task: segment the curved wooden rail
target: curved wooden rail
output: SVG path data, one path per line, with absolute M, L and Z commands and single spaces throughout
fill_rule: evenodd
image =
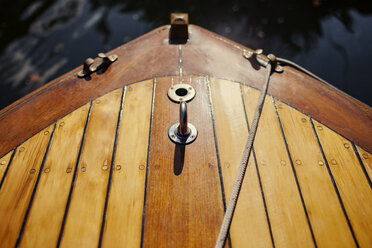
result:
M 119 55 L 118 61 L 111 65 L 105 73 L 99 75 L 94 74 L 88 79 L 78 79 L 77 74 L 81 67 L 75 69 L 58 78 L 0 111 L 0 156 L 6 154 L 14 147 L 57 120 L 93 99 L 128 84 L 159 76 L 174 75 L 200 75 L 218 78 L 222 78 L 238 82 L 243 82 L 254 88 L 261 88 L 263 70 L 242 57 L 242 49 L 249 49 L 218 35 L 196 26 L 189 25 L 190 34 L 188 42 L 184 45 L 170 45 L 168 41 L 169 26 L 163 26 L 128 43 L 110 52 Z M 354 142 L 367 151 L 372 152 L 372 112 L 371 108 L 329 85 L 324 84 L 291 68 L 286 67 L 284 73 L 272 75 L 269 93 L 278 99 L 311 116 Z

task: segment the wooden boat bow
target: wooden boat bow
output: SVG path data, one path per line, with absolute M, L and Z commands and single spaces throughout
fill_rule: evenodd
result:
M 253 59 L 243 58 L 243 52 L 253 50 L 197 26 L 189 24 L 184 15 L 173 15 L 173 25 L 163 26 L 94 59 L 94 68 L 91 60 L 51 82 L 0 111 L 0 242 L 2 246 L 41 247 L 59 246 L 68 247 L 114 246 L 177 247 L 209 247 L 214 245 L 243 151 L 266 70 Z M 283 72 L 272 74 L 257 134 L 226 245 L 236 247 L 306 247 L 310 246 L 367 247 L 372 243 L 372 196 L 371 185 L 372 163 L 372 109 L 337 89 L 288 66 L 283 66 Z M 180 104 L 168 97 L 170 88 L 180 84 L 189 84 L 194 91 L 194 96 L 187 100 L 187 120 L 197 128 L 197 139 L 185 146 L 173 143 L 169 127 L 179 122 Z M 181 99 L 192 92 L 186 89 L 185 95 L 177 95 Z M 116 61 L 109 59 L 113 55 L 118 56 Z

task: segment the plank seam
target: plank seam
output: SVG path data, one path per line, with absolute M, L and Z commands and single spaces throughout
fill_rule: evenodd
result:
M 319 138 L 314 125 L 313 120 L 310 116 L 308 116 L 310 120 L 315 136 L 322 154 L 323 159 L 325 162 L 327 169 L 328 172 L 331 179 L 331 181 L 333 185 L 338 198 L 343 212 L 352 235 L 355 243 L 358 248 L 359 246 L 358 242 L 355 235 L 355 234 L 348 216 L 345 208 L 339 191 L 337 186 L 330 168 L 323 149 Z
M 114 167 L 116 153 L 118 138 L 122 116 L 123 110 L 124 101 L 127 87 L 125 86 L 124 85 L 123 89 L 118 117 L 116 130 L 114 143 L 112 156 L 110 170 L 109 176 L 106 193 L 105 202 L 104 206 L 102 219 L 98 247 L 100 248 L 102 245 L 103 236 L 104 232 L 104 227 L 106 218 L 106 214 L 108 205 L 110 190 L 110 189 L 112 182 L 112 176 L 115 165 Z
M 370 178 L 364 165 L 363 161 L 362 161 L 359 153 L 354 143 L 355 142 L 350 141 L 352 145 L 357 158 L 358 158 L 358 160 L 362 169 L 367 180 L 369 184 L 370 188 L 372 188 L 372 183 Z
M 178 45 L 178 55 L 179 53 L 178 60 L 179 75 L 181 79 L 182 82 L 183 72 L 183 66 L 182 61 L 183 63 L 182 56 L 182 45 Z
M 9 168 L 11 165 L 13 159 L 17 150 L 18 146 L 16 146 L 13 151 L 13 154 L 12 154 L 10 159 L 9 160 L 7 167 L 4 173 L 2 179 L 1 177 L 0 186 L 0 191 L 5 180 L 5 178 L 8 172 Z
M 52 139 L 53 139 L 56 127 L 57 122 L 55 122 L 54 125 L 52 132 L 49 138 L 48 144 L 44 153 L 44 154 L 39 170 L 36 180 L 27 209 L 19 232 L 16 242 L 15 247 L 19 247 L 19 246 L 26 224 L 32 205 L 37 189 L 41 175 L 43 171 L 44 163 L 45 165 L 46 158 L 50 149 Z
M 217 135 L 215 125 L 215 119 L 214 115 L 212 98 L 211 94 L 210 83 L 208 76 L 206 78 L 206 83 L 209 100 L 210 114 L 212 120 L 212 124 L 214 140 L 216 153 L 220 182 L 221 191 L 223 204 L 224 212 L 226 212 L 226 200 L 224 186 L 223 180 L 222 171 L 219 152 Z M 232 247 L 230 232 L 229 232 L 227 237 L 229 246 Z
M 156 83 L 156 78 L 154 78 L 153 81 L 153 87 L 151 109 L 150 123 L 149 132 L 148 142 L 147 155 L 145 183 L 144 192 L 144 201 L 143 206 L 142 221 L 141 234 L 141 238 L 140 247 L 143 247 L 144 236 L 145 226 L 146 205 L 147 190 L 148 180 L 149 161 L 150 153 L 151 139 L 154 110 L 155 95 Z
M 59 235 L 56 247 L 60 247 L 64 230 L 65 224 L 66 224 L 67 216 L 71 200 L 74 187 L 77 174 L 78 167 L 80 160 L 84 143 L 89 122 L 92 108 L 93 104 L 93 100 L 92 102 L 91 100 L 89 110 L 86 121 L 81 141 L 79 151 L 74 170 L 73 179 L 72 177 L 71 185 L 67 201 L 65 211 L 63 218 Z
M 257 174 L 258 179 L 260 188 L 261 194 L 263 201 L 266 217 L 268 223 L 269 231 L 273 247 L 275 248 L 275 244 L 271 225 L 269 216 L 267 208 L 265 196 L 264 191 L 262 185 L 261 178 L 257 162 L 254 146 L 253 145 L 252 150 L 253 156 Z M 249 133 L 250 130 L 248 117 L 246 111 L 246 106 L 244 100 L 242 86 L 242 84 L 240 84 L 240 88 L 241 98 L 243 106 L 244 114 L 247 127 Z
M 316 241 L 311 223 L 306 206 L 305 201 L 304 201 L 300 185 L 299 184 L 297 174 L 293 164 L 293 161 L 289 148 L 284 132 L 282 124 L 277 108 L 275 101 L 275 100 L 272 96 L 271 99 L 274 106 L 275 111 L 279 125 L 282 135 L 285 145 L 286 149 L 290 162 L 293 174 L 294 174 L 295 179 L 298 191 L 300 195 L 300 197 L 305 213 L 307 221 L 311 234 L 315 247 L 318 247 Z

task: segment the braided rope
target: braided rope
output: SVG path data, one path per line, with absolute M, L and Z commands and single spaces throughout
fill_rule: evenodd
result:
M 215 248 L 221 248 L 223 247 L 227 237 L 229 228 L 231 224 L 233 216 L 241 188 L 246 170 L 257 130 L 259 121 L 262 111 L 266 94 L 267 93 L 272 66 L 270 61 L 266 67 L 266 72 L 263 86 L 260 97 L 259 97 L 252 124 L 252 128 L 250 129 L 248 139 L 244 150 L 243 155 L 234 184 L 225 214 L 215 246 Z

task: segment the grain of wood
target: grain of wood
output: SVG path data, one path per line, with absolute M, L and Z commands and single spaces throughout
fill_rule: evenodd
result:
M 276 247 L 314 247 L 309 226 L 307 222 L 305 213 L 292 169 L 273 104 L 270 97 L 266 96 L 265 102 L 254 144 L 258 166 L 261 177 L 263 190 L 266 197 L 267 208 L 270 221 L 275 244 Z M 243 86 L 243 95 L 249 122 L 251 123 L 260 92 L 252 88 Z
M 2 180 L 6 170 L 9 165 L 10 160 L 13 153 L 13 150 L 11 151 L 0 159 L 0 183 Z
M 229 199 L 238 169 L 248 135 L 248 129 L 245 116 L 243 103 L 241 97 L 240 84 L 225 80 L 211 79 L 210 83 L 217 140 L 222 173 L 226 199 Z M 241 191 L 230 229 L 230 234 L 232 247 L 272 247 L 272 242 L 264 205 L 253 155 L 251 154 Z
M 152 102 L 153 84 L 152 79 L 127 86 L 121 122 L 119 132 L 112 179 L 112 184 L 110 190 L 102 247 L 139 247 L 141 240 L 142 214 L 143 212 L 148 145 L 150 123 Z
M 68 212 L 65 226 L 61 242 L 61 247 L 94 247 L 98 245 L 107 187 L 117 125 L 118 117 L 122 95 L 122 89 L 118 89 L 107 94 L 93 101 L 93 105 L 79 164 L 75 183 Z
M 22 247 L 56 247 L 57 243 L 70 189 L 74 171 L 77 159 L 90 104 L 88 104 L 71 113 L 57 122 L 56 128 L 39 182 L 33 203 L 20 245 Z
M 318 247 L 355 247 L 355 243 L 353 239 L 351 231 L 348 226 L 347 221 L 333 185 L 319 147 L 309 118 L 303 114 L 283 103 L 276 101 L 278 113 L 283 127 L 283 130 L 293 162 L 294 166 L 312 226 Z
M 358 146 L 356 146 L 361 159 L 363 164 L 364 164 L 365 169 L 369 177 L 369 179 L 372 179 L 372 154 L 369 153 L 363 149 Z
M 11 165 L 6 176 L 0 192 L 0 241 L 1 247 L 14 247 L 27 209 L 29 204 L 39 171 L 54 125 L 41 131 L 19 146 L 16 151 Z
M 143 247 L 212 247 L 216 240 L 223 216 L 223 205 L 215 146 L 213 135 L 213 129 L 207 87 L 205 78 L 193 78 L 191 83 L 197 92 L 195 98 L 188 103 L 188 121 L 195 125 L 199 133 L 195 142 L 184 147 L 175 145 L 168 137 L 168 128 L 179 120 L 179 105 L 170 101 L 167 96 L 167 91 L 173 81 L 169 78 L 159 78 L 156 84 L 154 110 L 153 115 L 147 187 Z M 179 82 L 179 78 L 174 78 L 175 83 Z
M 370 247 L 372 243 L 372 192 L 368 182 L 357 158 L 351 143 L 347 140 L 325 126 L 314 120 L 314 125 L 327 160 L 338 188 L 344 205 L 360 247 Z

